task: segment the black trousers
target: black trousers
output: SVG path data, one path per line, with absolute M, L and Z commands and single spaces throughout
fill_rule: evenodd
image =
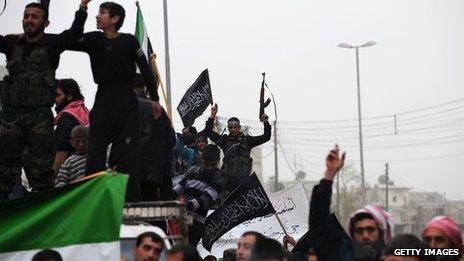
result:
M 116 88 L 104 87 L 99 86 L 96 96 L 95 102 L 89 116 L 90 124 L 86 171 L 88 175 L 93 174 L 97 172 L 106 170 L 107 154 L 108 145 L 112 143 L 112 159 L 112 163 L 117 166 L 118 173 L 129 174 L 129 179 L 126 194 L 126 201 L 131 202 L 141 201 L 141 195 L 138 157 L 139 153 L 137 148 L 138 142 L 138 101 L 133 91 L 130 87 L 122 88 Z
M 163 201 L 172 200 L 172 188 L 173 186 L 171 177 L 165 176 L 163 178 L 163 182 L 160 184 L 156 184 L 149 182 L 145 182 L 142 180 L 141 184 L 141 188 L 142 200 L 145 201 Z

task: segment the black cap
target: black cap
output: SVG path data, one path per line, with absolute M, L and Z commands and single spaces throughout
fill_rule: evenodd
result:
M 200 132 L 200 133 L 195 134 L 195 141 L 207 141 L 207 136 L 204 134 Z
M 219 148 L 216 145 L 210 144 L 206 146 L 205 150 L 202 155 L 203 159 L 208 162 L 210 162 L 219 161 L 220 157 L 220 152 Z

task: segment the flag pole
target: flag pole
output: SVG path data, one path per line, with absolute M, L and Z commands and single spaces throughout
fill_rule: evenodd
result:
M 70 182 L 70 184 L 78 183 L 79 182 L 94 178 L 95 177 L 105 175 L 108 173 L 105 171 L 101 171 L 87 176 L 81 177 L 83 178 L 78 178 Z
M 158 56 L 154 53 L 153 53 L 150 58 L 153 72 L 157 76 L 158 80 L 158 81 L 157 85 L 161 85 L 161 89 L 162 91 L 163 97 L 166 103 L 168 117 L 172 120 L 172 112 L 170 104 L 168 102 L 163 82 L 162 82 L 158 67 L 156 61 L 156 56 Z
M 164 100 L 167 101 L 166 99 L 167 97 L 164 88 L 164 86 L 161 80 L 158 68 L 156 62 L 156 53 L 152 53 L 154 54 L 151 54 L 150 60 L 152 68 L 153 73 L 157 76 L 158 80 L 158 82 L 156 83 L 157 87 L 156 85 L 157 88 L 159 84 L 160 86 L 161 84 L 161 88 Z M 168 114 L 171 118 L 171 115 L 169 107 L 167 106 L 168 108 Z M 167 103 L 165 104 L 167 105 Z
M 172 118 L 172 113 L 170 101 L 170 94 L 168 89 L 167 95 L 164 86 L 164 85 L 161 79 L 158 67 L 156 61 L 156 57 L 157 57 L 156 53 L 152 53 L 148 58 L 152 68 L 152 74 L 153 72 L 156 76 L 158 80 L 155 87 L 156 87 L 157 89 L 160 84 L 164 100 L 166 104 L 167 109 L 167 113 L 172 125 L 173 125 Z M 138 9 L 138 13 L 140 10 L 139 1 L 135 0 L 135 3 Z M 146 31 L 146 29 L 144 23 L 143 24 L 144 31 Z M 137 28 L 136 31 L 137 33 Z
M 285 229 L 281 220 L 277 214 L 278 213 L 274 213 L 275 216 L 279 223 L 279 224 L 281 227 L 286 236 L 288 236 L 288 234 Z

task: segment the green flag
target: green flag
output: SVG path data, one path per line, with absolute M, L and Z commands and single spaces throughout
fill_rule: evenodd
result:
M 29 260 L 42 249 L 52 249 L 58 252 L 64 260 L 120 260 L 119 233 L 122 217 L 128 175 L 114 174 L 104 174 L 94 178 L 80 182 L 58 189 L 12 201 L 0 202 L 0 260 Z
M 135 36 L 137 39 L 146 57 L 147 57 L 149 66 L 151 70 L 152 71 L 151 63 L 150 58 L 153 53 L 152 45 L 151 44 L 150 39 L 147 32 L 142 13 L 138 1 L 136 3 L 137 8 L 136 21 Z M 155 79 L 158 79 L 156 75 L 155 74 Z

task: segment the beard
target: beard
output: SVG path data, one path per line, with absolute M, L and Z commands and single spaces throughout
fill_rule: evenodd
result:
M 44 32 L 45 28 L 45 24 L 43 22 L 40 26 L 35 29 L 31 31 L 28 29 L 29 25 L 25 24 L 23 24 L 23 28 L 24 34 L 28 37 L 33 38 L 39 35 Z
M 379 259 L 383 253 L 382 253 L 384 249 L 385 245 L 383 242 L 384 241 L 380 239 L 373 243 L 355 243 L 354 248 L 353 255 L 356 260 L 370 261 L 371 260 L 379 260 Z
M 55 110 L 57 114 L 58 113 L 66 107 L 70 102 L 66 97 L 61 104 L 55 106 Z

